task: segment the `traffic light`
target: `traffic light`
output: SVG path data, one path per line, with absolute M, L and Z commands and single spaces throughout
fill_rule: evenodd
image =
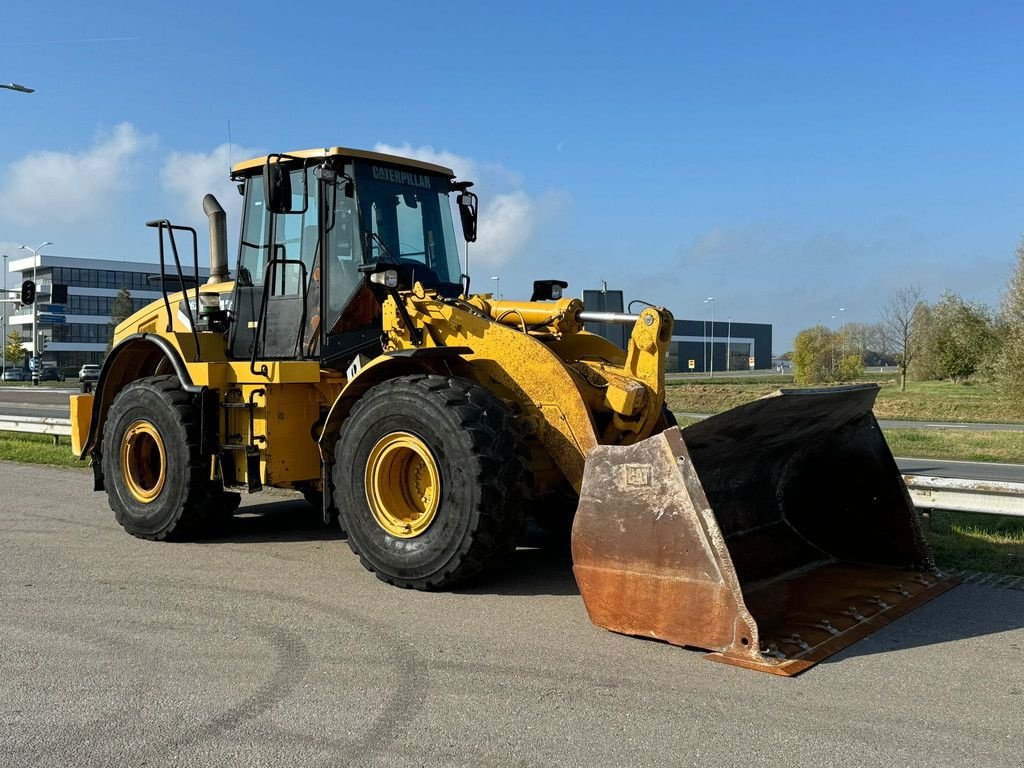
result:
M 21 290 L 21 303 L 26 306 L 30 306 L 35 302 L 36 292 L 36 284 L 31 280 L 25 280 L 22 285 Z

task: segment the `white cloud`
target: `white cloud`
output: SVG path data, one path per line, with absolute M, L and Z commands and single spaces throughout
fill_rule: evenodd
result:
M 130 187 L 134 161 L 141 151 L 155 143 L 155 137 L 141 135 L 131 123 L 120 123 L 111 133 L 100 133 L 91 147 L 78 153 L 43 150 L 33 152 L 9 166 L 0 191 L 0 215 L 16 224 L 31 226 L 42 224 L 57 225 L 72 225 L 103 217 L 111 208 L 111 204 Z
M 161 181 L 164 187 L 178 202 L 178 212 L 184 222 L 200 227 L 206 220 L 202 207 L 203 196 L 213 193 L 229 215 L 228 232 L 237 231 L 240 219 L 242 198 L 238 195 L 235 182 L 230 181 L 229 176 L 231 163 L 259 155 L 262 151 L 228 144 L 222 144 L 208 153 L 174 151 L 166 160 L 161 171 Z
M 483 162 L 444 150 L 436 150 L 428 145 L 415 147 L 407 143 L 398 146 L 379 143 L 374 147 L 375 151 L 419 160 L 451 168 L 458 178 L 475 182 L 474 190 L 480 196 L 480 209 L 477 241 L 470 249 L 471 264 L 495 268 L 525 256 L 535 241 L 538 230 L 547 216 L 563 202 L 560 194 L 548 192 L 536 197 L 526 192 L 521 175 L 496 163 Z

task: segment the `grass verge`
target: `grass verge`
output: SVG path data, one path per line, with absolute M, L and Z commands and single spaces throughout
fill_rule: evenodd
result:
M 874 411 L 879 419 L 922 421 L 985 422 L 1023 422 L 1022 404 L 1007 402 L 993 383 L 953 384 L 949 382 L 908 382 L 907 392 L 900 392 L 897 379 L 883 378 L 876 381 L 881 387 Z M 759 377 L 753 380 L 709 379 L 702 381 L 671 381 L 667 383 L 666 396 L 669 407 L 677 412 L 717 413 L 750 401 L 779 389 L 795 387 L 790 376 L 781 376 L 775 379 Z
M 933 512 L 927 537 L 934 550 L 937 563 L 941 568 L 977 571 L 1024 576 L 1024 519 L 1014 517 L 948 512 Z
M 14 461 L 65 467 L 84 468 L 89 464 L 80 461 L 71 453 L 69 437 L 60 437 L 60 445 L 53 445 L 53 436 L 0 431 L 0 460 Z
M 1018 432 L 1000 431 L 978 431 L 939 429 L 882 429 L 894 456 L 987 462 L 1024 463 L 1024 434 Z

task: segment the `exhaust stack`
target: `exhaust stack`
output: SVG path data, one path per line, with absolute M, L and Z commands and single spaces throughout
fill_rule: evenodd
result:
M 216 284 L 228 281 L 229 275 L 227 261 L 226 213 L 214 195 L 208 193 L 203 200 L 203 208 L 209 221 L 210 259 L 210 276 L 206 284 Z

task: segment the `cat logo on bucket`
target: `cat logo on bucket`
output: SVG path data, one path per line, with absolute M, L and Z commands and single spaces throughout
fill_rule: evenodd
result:
M 629 464 L 624 466 L 625 478 L 625 482 L 626 486 L 645 487 L 651 485 L 651 475 L 652 467 L 648 464 Z

